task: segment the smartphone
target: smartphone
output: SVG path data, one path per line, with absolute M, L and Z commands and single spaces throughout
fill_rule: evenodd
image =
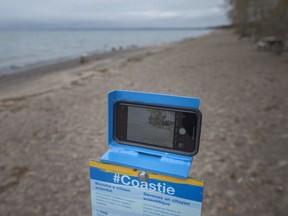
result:
M 114 107 L 114 132 L 113 134 L 114 138 L 118 143 L 135 146 L 173 153 L 178 154 L 193 156 L 197 154 L 199 148 L 199 144 L 201 128 L 201 122 L 202 116 L 200 110 L 196 109 L 190 109 L 178 107 L 129 102 L 125 101 L 118 101 Z

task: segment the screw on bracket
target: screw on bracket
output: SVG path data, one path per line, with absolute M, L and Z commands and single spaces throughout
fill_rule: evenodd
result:
M 139 172 L 138 176 L 141 181 L 146 181 L 150 178 L 149 177 L 148 173 L 147 173 L 143 171 Z

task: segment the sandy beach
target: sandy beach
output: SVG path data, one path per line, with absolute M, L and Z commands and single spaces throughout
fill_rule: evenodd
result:
M 286 216 L 288 209 L 287 183 L 288 175 L 288 56 L 287 52 L 281 56 L 266 52 L 258 51 L 252 41 L 246 39 L 238 41 L 236 36 L 229 30 L 215 32 L 206 36 L 161 46 L 130 50 L 105 55 L 100 58 L 94 58 L 82 65 L 76 62 L 40 68 L 16 75 L 0 77 L 0 215 L 46 215 L 91 215 L 88 159 L 97 159 L 107 150 L 106 139 L 106 93 L 114 89 L 123 89 L 199 97 L 201 101 L 201 109 L 203 116 L 200 150 L 194 161 L 190 173 L 190 177 L 204 179 L 205 185 L 203 215 Z

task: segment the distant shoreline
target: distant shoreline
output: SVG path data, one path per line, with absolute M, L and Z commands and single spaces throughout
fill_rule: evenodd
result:
M 78 67 L 89 65 L 89 63 L 114 57 L 120 57 L 126 54 L 131 54 L 135 53 L 140 52 L 146 49 L 149 49 L 149 47 L 144 47 L 142 48 L 138 48 L 118 50 L 107 52 L 101 53 L 97 53 L 85 56 L 85 62 L 81 65 L 81 56 L 65 60 L 55 60 L 45 64 L 38 63 L 33 65 L 29 67 L 24 67 L 18 70 L 17 72 L 0 75 L 0 92 L 8 87 L 12 85 L 16 85 L 19 83 L 26 82 L 32 79 L 36 79 L 44 76 L 48 74 L 51 74 L 75 68 L 80 68 Z
M 54 65 L 63 62 L 69 62 L 72 64 L 79 59 L 81 55 L 86 55 L 90 57 L 106 55 L 121 50 L 127 50 L 152 46 L 156 46 L 180 41 L 184 39 L 193 38 L 197 38 L 210 33 L 209 29 L 180 28 L 176 29 L 172 28 L 138 28 L 130 29 L 96 29 L 95 32 L 99 31 L 101 33 L 84 33 L 90 30 L 79 30 L 79 31 L 71 29 L 69 30 L 51 30 L 51 35 L 49 30 L 41 30 L 18 30 L 16 35 L 11 30 L 11 36 L 9 31 L 1 31 L 0 40 L 2 37 L 2 51 L 0 46 L 0 52 L 7 53 L 0 58 L 0 77 L 26 72 L 28 70 L 36 69 L 40 67 Z M 13 42 L 9 40 L 10 37 L 16 39 L 15 45 L 8 45 Z M 19 55 L 17 52 L 18 43 L 21 48 Z M 119 38 L 115 39 L 115 35 L 118 35 L 117 30 L 120 33 Z M 75 32 L 71 38 L 69 31 Z M 4 45 L 7 38 L 8 46 Z M 164 33 L 157 34 L 158 31 L 163 31 Z M 138 33 L 129 33 L 130 32 L 134 32 L 141 31 Z M 52 38 L 56 36 L 56 41 Z M 33 37 L 37 41 L 33 42 Z M 41 33 L 39 37 L 37 32 Z M 64 38 L 68 37 L 68 41 Z M 79 41 L 84 40 L 80 44 Z M 25 58 L 27 54 L 29 58 Z M 169 31 L 173 32 L 170 35 Z
M 67 66 L 67 68 L 69 68 L 75 66 L 80 65 L 80 61 L 81 55 L 80 52 L 78 57 L 65 57 L 48 61 L 44 61 L 36 63 L 34 63 L 23 66 L 16 67 L 11 69 L 7 68 L 4 68 L 0 69 L 0 70 L 3 74 L 0 73 L 0 79 L 4 77 L 12 76 L 16 76 L 21 73 L 24 73 L 41 69 L 42 70 L 46 68 L 48 72 L 49 71 L 60 70 L 66 69 L 66 65 L 70 64 L 72 66 Z M 113 54 L 125 51 L 137 49 L 141 49 L 139 48 L 126 48 L 128 49 L 110 51 L 106 52 L 102 52 L 89 54 L 85 55 L 85 58 L 90 61 L 91 60 L 95 60 L 102 59 Z

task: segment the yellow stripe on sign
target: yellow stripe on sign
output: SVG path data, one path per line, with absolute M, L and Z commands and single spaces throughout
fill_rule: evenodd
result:
M 135 177 L 138 177 L 139 170 L 134 169 L 121 166 L 103 163 L 98 161 L 90 160 L 89 165 L 92 167 L 94 167 L 102 170 L 106 172 L 116 173 L 120 174 L 127 175 Z M 203 187 L 204 186 L 204 182 L 203 181 L 190 178 L 186 179 L 181 179 L 173 177 L 157 174 L 149 173 L 149 178 L 152 179 L 158 180 L 175 183 L 182 184 L 187 184 L 195 186 Z

